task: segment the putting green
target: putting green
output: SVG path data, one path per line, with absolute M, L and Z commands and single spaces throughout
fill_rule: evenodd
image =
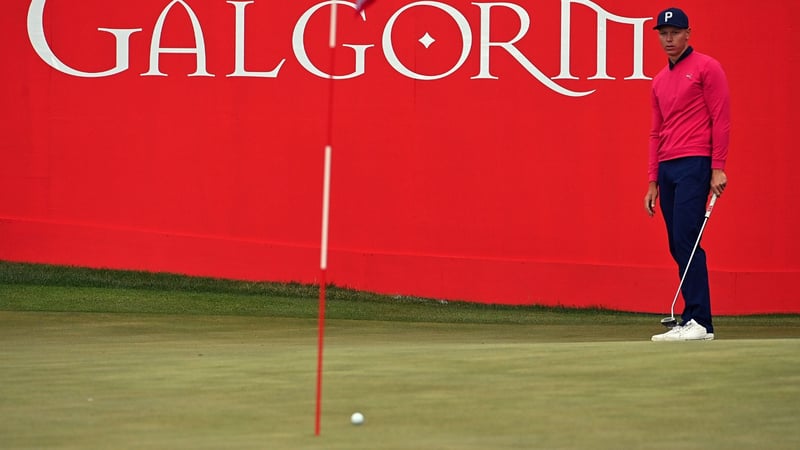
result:
M 317 324 L 313 319 L 260 317 L 0 312 L 0 440 L 3 448 L 218 448 L 402 449 L 573 448 L 577 449 L 664 448 L 800 448 L 800 334 L 797 327 L 779 330 L 718 319 L 717 342 L 652 343 L 648 335 L 658 331 L 657 322 L 586 324 L 464 324 L 328 320 L 324 358 L 322 434 L 314 437 Z M 367 422 L 353 427 L 348 420 L 353 411 L 363 412 Z

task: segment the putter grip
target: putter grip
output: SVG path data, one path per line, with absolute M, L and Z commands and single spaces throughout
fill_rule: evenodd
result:
M 716 202 L 718 198 L 717 194 L 713 194 L 711 199 L 707 207 L 707 208 L 705 216 L 707 218 L 710 216 Z

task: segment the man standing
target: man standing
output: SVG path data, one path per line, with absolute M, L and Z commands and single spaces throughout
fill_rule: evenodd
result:
M 668 57 L 668 64 L 654 78 L 652 84 L 652 123 L 649 147 L 648 188 L 644 200 L 645 209 L 652 218 L 655 213 L 655 203 L 658 198 L 667 229 L 670 252 L 679 269 L 679 276 L 683 275 L 704 219 L 709 192 L 721 196 L 727 184 L 727 176 L 724 170 L 728 153 L 730 124 L 730 106 L 728 84 L 722 67 L 715 59 L 695 51 L 688 44 L 691 31 L 687 15 L 679 8 L 670 8 L 659 13 L 656 26 L 661 44 Z M 682 287 L 685 304 L 680 324 L 665 333 L 652 336 L 653 341 L 710 340 L 714 338 L 705 250 L 698 246 Z

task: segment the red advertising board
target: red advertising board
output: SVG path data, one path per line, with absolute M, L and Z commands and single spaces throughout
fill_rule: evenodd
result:
M 336 285 L 378 292 L 490 303 L 594 306 L 649 312 L 667 311 L 679 279 L 668 252 L 663 221 L 645 214 L 651 78 L 667 63 L 653 28 L 655 13 L 673 3 L 659 0 L 376 1 L 360 15 L 353 2 L 337 1 L 336 43 L 329 49 L 332 1 L 218 0 L 35 0 L 7 2 L 2 18 L 4 62 L 1 86 L 3 109 L 0 173 L 0 260 L 158 271 L 253 280 L 315 282 L 318 277 L 324 146 L 333 145 L 328 280 Z M 731 86 L 732 130 L 727 189 L 707 227 L 703 242 L 708 254 L 713 307 L 718 314 L 800 312 L 798 213 L 791 197 L 798 157 L 790 137 L 800 97 L 791 76 L 800 69 L 794 18 L 800 15 L 800 2 L 712 1 L 686 0 L 679 4 L 691 17 L 691 45 L 721 61 Z

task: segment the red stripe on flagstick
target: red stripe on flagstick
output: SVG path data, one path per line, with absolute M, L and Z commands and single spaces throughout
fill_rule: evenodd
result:
M 326 270 L 321 268 L 320 277 L 319 300 L 318 329 L 318 347 L 317 370 L 316 397 L 315 430 L 315 435 L 319 436 L 321 425 L 321 405 L 322 383 L 323 348 L 324 348 L 325 300 Z
M 315 435 L 319 436 L 321 429 L 322 379 L 325 315 L 325 295 L 329 218 L 330 188 L 330 173 L 333 133 L 333 94 L 334 80 L 333 76 L 336 39 L 336 2 L 331 4 L 330 37 L 329 41 L 330 53 L 329 86 L 327 136 L 329 144 L 325 147 L 324 160 L 322 222 L 320 253 L 320 279 L 318 317 L 318 348 L 315 421 Z
M 325 310 L 325 296 L 328 242 L 330 190 L 331 155 L 332 153 L 331 145 L 325 146 L 323 189 L 322 226 L 320 252 L 320 291 L 318 311 L 318 343 L 317 378 L 316 408 L 315 419 L 315 435 L 319 435 L 321 425 L 322 375 L 324 340 Z

